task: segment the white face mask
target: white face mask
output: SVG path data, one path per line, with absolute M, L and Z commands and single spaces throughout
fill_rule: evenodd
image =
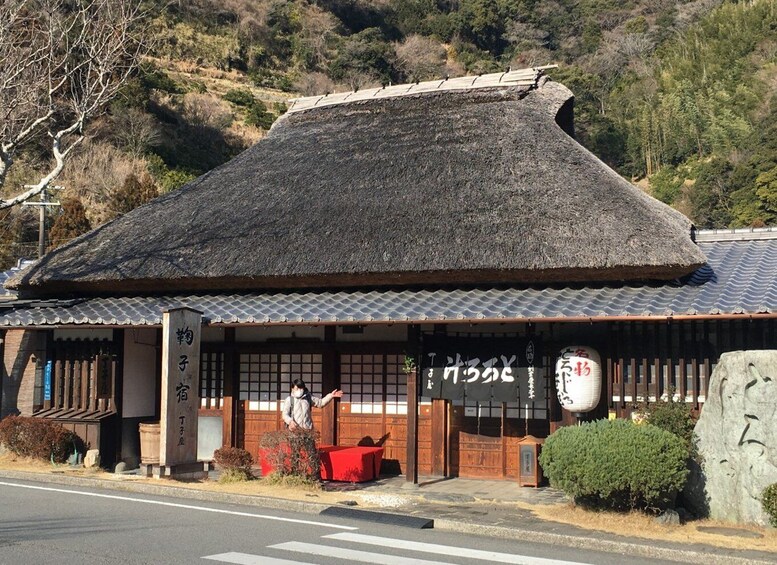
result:
M 296 389 L 291 391 L 293 392 L 291 393 L 294 398 L 300 398 L 303 396 L 304 392 L 304 390 L 300 389 Z

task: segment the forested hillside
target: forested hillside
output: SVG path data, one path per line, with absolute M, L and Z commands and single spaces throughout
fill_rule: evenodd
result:
M 154 41 L 149 59 L 104 115 L 90 125 L 90 136 L 60 175 L 62 210 L 51 217 L 51 245 L 55 246 L 221 164 L 261 138 L 285 108 L 284 101 L 293 96 L 356 89 L 368 86 L 558 63 L 550 75 L 576 92 L 576 133 L 583 144 L 627 178 L 691 217 L 699 227 L 739 227 L 773 225 L 777 214 L 777 0 L 753 0 L 748 2 L 643 0 L 211 0 L 166 2 L 147 1 L 149 29 Z M 19 256 L 33 256 L 37 237 L 36 212 L 18 207 L 0 217 L 0 262 L 5 268 Z M 21 186 L 43 166 L 34 147 L 27 149 L 6 186 Z

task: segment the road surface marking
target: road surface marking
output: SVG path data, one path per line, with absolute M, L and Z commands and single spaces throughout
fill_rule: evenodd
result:
M 21 488 L 86 496 L 165 506 L 209 512 L 277 521 L 311 525 L 336 529 L 349 530 L 358 530 L 358 527 L 353 527 L 322 522 L 304 520 L 257 514 L 182 504 L 137 498 L 89 492 L 19 484 L 0 481 L 0 485 Z
M 483 560 L 492 562 L 522 565 L 584 565 L 578 562 L 573 562 L 494 552 L 458 547 L 396 539 L 352 533 L 340 533 L 321 536 L 325 539 L 331 539 L 391 548 L 399 548 L 418 552 Z
M 436 561 L 430 561 L 400 556 L 388 555 L 321 545 L 298 542 L 288 542 L 269 546 L 268 548 L 273 549 L 303 553 L 320 556 L 331 557 L 363 563 L 382 565 L 451 565 L 453 564 Z
M 238 565 L 314 565 L 309 563 L 280 559 L 264 556 L 248 554 L 236 552 L 230 552 L 219 554 L 201 557 L 205 559 Z

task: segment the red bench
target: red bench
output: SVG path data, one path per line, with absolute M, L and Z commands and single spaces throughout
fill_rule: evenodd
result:
M 356 446 L 352 447 L 340 446 L 321 446 L 319 450 L 321 479 L 326 480 L 352 482 L 363 482 L 376 479 L 379 477 L 383 453 L 383 447 L 368 447 Z
M 379 477 L 383 453 L 383 447 L 339 446 L 319 446 L 320 474 L 322 480 L 350 482 L 363 482 L 376 479 Z M 274 470 L 272 465 L 260 449 L 259 455 L 262 476 L 267 476 Z

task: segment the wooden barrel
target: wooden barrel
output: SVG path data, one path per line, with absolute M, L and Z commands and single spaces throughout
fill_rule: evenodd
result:
M 141 464 L 159 464 L 160 460 L 160 424 L 157 422 L 153 423 L 139 423 L 140 441 L 140 452 Z

